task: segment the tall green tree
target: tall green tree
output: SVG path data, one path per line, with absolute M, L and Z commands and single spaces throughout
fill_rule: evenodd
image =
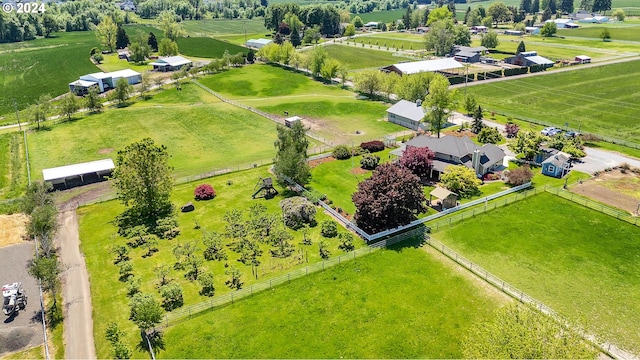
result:
M 68 120 L 71 120 L 71 116 L 78 111 L 80 106 L 78 98 L 72 93 L 67 93 L 62 99 L 60 103 L 59 112 L 59 116 L 66 116 Z
M 441 20 L 431 23 L 429 32 L 425 33 L 425 48 L 428 50 L 433 50 L 437 56 L 443 56 L 451 52 L 455 41 L 454 23 L 449 19 L 446 20 Z
M 483 34 L 481 41 L 481 45 L 487 48 L 494 49 L 499 45 L 499 39 L 497 34 L 498 33 L 493 30 L 491 30 L 486 33 L 487 34 Z
M 517 52 L 518 54 L 524 52 L 526 52 L 526 47 L 524 41 L 520 41 L 520 42 L 517 48 Z
M 173 41 L 176 41 L 176 39 L 184 34 L 184 31 L 181 26 L 176 20 L 176 16 L 174 12 L 170 11 L 163 11 L 158 17 L 158 24 L 161 30 L 163 30 L 165 37 Z
M 108 48 L 111 53 L 116 46 L 117 33 L 118 29 L 117 25 L 115 24 L 110 16 L 104 16 L 98 25 L 97 25 L 95 30 L 98 37 L 103 48 Z
M 442 6 L 433 10 L 429 12 L 427 24 L 429 26 L 434 23 L 438 21 L 448 20 L 452 19 L 452 14 L 448 7 L 445 5 Z
M 158 48 L 158 54 L 161 56 L 174 56 L 178 54 L 178 46 L 176 42 L 171 40 L 168 38 L 163 38 L 160 42 Z
M 612 0 L 594 0 L 593 2 L 592 11 L 595 12 L 604 12 L 610 10 L 612 5 Z
M 441 130 L 447 122 L 449 116 L 455 105 L 455 90 L 451 91 L 448 89 L 450 84 L 447 78 L 443 76 L 436 76 L 431 82 L 429 88 L 429 93 L 426 97 L 423 106 L 425 108 L 426 118 L 430 124 L 432 131 L 437 131 L 438 139 L 440 136 L 440 132 Z
M 41 122 L 45 122 L 50 114 L 51 108 L 51 102 L 50 104 L 51 96 L 47 94 L 45 95 L 41 95 L 37 100 L 36 104 L 31 106 L 29 112 L 33 121 L 37 123 L 37 128 L 39 131 Z
M 154 51 L 158 51 L 158 44 L 157 39 L 154 33 L 152 32 L 150 32 L 148 36 L 147 44 L 149 45 L 153 52 Z
M 508 148 L 515 153 L 523 156 L 527 160 L 532 160 L 535 155 L 540 151 L 540 146 L 544 139 L 540 134 L 530 131 L 519 131 L 515 137 L 514 140 L 508 143 Z
M 508 8 L 505 3 L 499 2 L 495 2 L 490 5 L 487 10 L 487 15 L 492 17 L 494 21 L 496 26 L 500 23 L 503 22 L 509 21 L 512 15 L 510 10 Z
M 320 76 L 321 72 L 323 66 L 328 57 L 328 54 L 324 47 L 320 46 L 315 46 L 311 52 L 311 56 L 310 69 L 313 76 Z
M 131 86 L 126 78 L 121 78 L 116 82 L 116 86 L 114 92 L 114 96 L 120 105 L 125 104 L 129 97 L 132 90 L 132 86 Z
M 170 194 L 173 186 L 173 180 L 171 176 L 172 169 L 168 164 L 169 155 L 165 145 L 156 145 L 151 138 L 146 138 L 140 141 L 130 144 L 118 152 L 116 160 L 116 165 L 113 175 L 114 186 L 117 192 L 117 196 L 121 203 L 129 209 L 144 222 L 147 220 L 154 223 L 159 219 L 165 217 L 171 210 Z
M 381 88 L 381 72 L 377 70 L 365 70 L 355 74 L 354 84 L 357 91 L 368 94 L 371 96 L 375 96 L 375 95 Z
M 276 156 L 274 160 L 274 171 L 280 184 L 288 186 L 287 177 L 300 185 L 304 185 L 308 183 L 311 176 L 309 166 L 307 163 L 307 151 L 309 143 L 306 137 L 306 130 L 301 122 L 299 121 L 293 124 L 290 129 L 280 125 L 277 128 L 278 137 L 274 145 L 276 149 Z
M 461 198 L 467 198 L 479 194 L 479 187 L 482 181 L 477 178 L 475 171 L 463 165 L 450 165 L 445 168 L 444 172 L 440 177 L 440 183 L 449 190 L 457 194 Z
M 531 0 L 521 0 L 520 6 L 520 10 L 521 9 L 527 13 L 531 13 L 531 4 L 532 6 Z M 569 0 L 572 1 L 574 0 Z
M 337 76 L 339 68 L 340 68 L 340 63 L 336 60 L 332 58 L 328 58 L 323 64 L 320 72 L 323 78 L 327 80 L 330 84 L 331 83 L 333 78 Z
M 540 32 L 540 34 L 544 37 L 552 37 L 556 34 L 557 30 L 557 25 L 553 22 L 546 22 L 542 28 Z
M 28 270 L 29 274 L 41 282 L 43 290 L 51 293 L 53 300 L 53 307 L 55 308 L 57 304 L 57 289 L 60 283 L 59 276 L 61 272 L 61 268 L 56 257 L 54 256 L 49 257 L 45 256 L 39 256 L 37 259 L 33 260 L 27 270 Z
M 116 47 L 117 49 L 121 49 L 126 47 L 130 44 L 129 38 L 126 32 L 122 26 L 118 26 L 117 28 L 116 35 Z
M 463 341 L 462 350 L 464 358 L 491 358 L 498 359 L 505 358 L 528 359 L 550 358 L 559 359 L 579 359 L 596 358 L 598 354 L 597 350 L 583 340 L 578 333 L 567 328 L 560 322 L 526 305 L 512 304 L 496 311 L 496 316 L 489 321 L 479 323 L 473 326 Z
M 103 105 L 100 99 L 99 94 L 99 89 L 95 86 L 91 86 L 88 90 L 87 94 L 85 98 L 85 107 L 91 111 L 93 112 L 97 112 L 101 110 Z
M 151 52 L 151 48 L 148 44 L 148 38 L 145 38 L 144 34 L 141 33 L 137 34 L 133 43 L 129 46 L 129 50 L 131 55 L 131 60 L 138 63 L 144 62 L 148 58 L 150 57 Z
M 130 302 L 130 318 L 142 331 L 146 331 L 159 324 L 162 318 L 163 311 L 160 303 L 152 294 L 138 293 L 133 296 Z

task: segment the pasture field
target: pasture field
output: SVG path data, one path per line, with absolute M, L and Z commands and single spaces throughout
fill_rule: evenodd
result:
M 294 281 L 290 284 L 262 292 L 235 304 L 221 308 L 168 328 L 165 333 L 166 349 L 158 355 L 163 358 L 256 358 L 461 358 L 461 340 L 473 324 L 490 319 L 494 311 L 509 300 L 494 290 L 471 279 L 436 252 L 407 243 L 389 249 L 385 249 Z
M 370 68 L 376 68 L 389 65 L 403 61 L 410 60 L 407 58 L 393 55 L 395 53 L 382 50 L 377 50 L 378 46 L 373 45 L 371 49 L 368 44 L 364 47 L 349 45 L 327 45 L 325 48 L 329 56 L 337 60 L 342 64 L 346 64 L 350 70 L 354 70 Z
M 503 82 L 490 83 L 468 87 L 467 92 L 474 94 L 478 100 L 487 110 L 523 119 L 532 118 L 563 127 L 566 122 L 573 129 L 580 127 L 582 131 L 595 133 L 640 143 L 640 130 L 636 122 L 636 114 L 640 108 L 640 95 L 636 90 L 636 78 L 640 72 L 640 60 L 623 63 L 520 79 Z
M 24 42 L 5 44 L 0 44 L 0 95 L 0 115 L 14 112 L 13 99 L 15 98 L 19 108 L 22 109 L 35 102 L 41 95 L 48 94 L 55 97 L 69 91 L 68 83 L 78 79 L 79 75 L 101 71 L 89 60 L 89 52 L 91 48 L 99 44 L 94 32 L 55 32 L 55 37 L 47 39 L 38 39 Z
M 137 64 L 133 62 L 128 62 L 123 59 L 119 59 L 117 54 L 104 54 L 104 61 L 98 65 L 102 71 L 106 72 L 119 71 L 117 70 L 130 69 L 142 73 L 153 70 L 153 66 L 145 64 Z
M 32 177 L 41 178 L 41 169 L 74 163 L 115 157 L 117 151 L 129 143 L 147 137 L 167 146 L 172 156 L 169 163 L 174 167 L 174 175 L 180 177 L 252 162 L 257 162 L 271 159 L 274 153 L 273 142 L 276 136 L 276 127 L 274 123 L 250 112 L 219 102 L 212 102 L 210 95 L 193 84 L 184 84 L 181 93 L 174 89 L 166 90 L 151 99 L 126 108 L 110 110 L 99 114 L 83 116 L 74 121 L 60 123 L 47 130 L 29 133 L 29 143 Z M 253 146 L 247 147 L 247 142 Z
M 191 36 L 196 37 L 213 37 L 217 38 L 222 35 L 242 35 L 244 39 L 244 34 L 259 34 L 263 37 L 269 32 L 264 26 L 264 20 L 261 18 L 257 19 L 250 19 L 242 20 L 236 19 L 232 20 L 222 19 L 188 20 L 182 22 L 183 29 Z
M 582 27 L 575 29 L 558 29 L 557 35 L 561 36 L 600 39 L 600 35 L 603 29 L 608 29 L 611 35 L 611 39 L 614 41 L 619 40 L 632 41 L 636 42 L 640 41 L 640 26 L 637 25 L 633 26 L 620 26 L 602 25 L 598 24 L 598 26 Z
M 365 44 L 365 47 L 372 45 L 374 49 L 379 46 L 383 49 L 387 48 L 390 50 L 400 49 L 401 50 L 425 50 L 425 43 L 422 35 L 402 33 L 377 33 L 370 36 L 364 36 L 358 37 L 352 40 L 360 44 Z
M 576 322 L 588 320 L 587 326 L 604 340 L 636 352 L 640 350 L 640 336 L 636 325 L 640 320 L 640 306 L 636 300 L 640 295 L 640 243 L 636 240 L 640 234 L 640 228 L 548 193 L 543 193 L 466 220 L 459 225 L 440 230 L 434 236 L 476 263 Z
M 407 11 L 404 9 L 397 9 L 393 10 L 376 11 L 367 13 L 357 14 L 351 14 L 351 21 L 356 17 L 354 16 L 359 16 L 363 21 L 365 23 L 374 21 L 379 22 L 389 23 L 397 20 L 402 18 L 402 15 Z
M 313 132 L 334 142 L 350 143 L 382 138 L 386 135 L 407 130 L 401 126 L 385 121 L 387 105 L 381 102 L 356 99 L 356 94 L 333 85 L 325 85 L 306 76 L 284 68 L 268 65 L 250 65 L 203 78 L 201 82 L 213 90 L 219 92 L 225 96 L 269 113 L 282 116 L 285 112 L 305 118 L 306 124 Z
M 223 175 L 193 183 L 187 183 L 175 187 L 170 200 L 178 207 L 193 199 L 193 192 L 196 186 L 203 183 L 211 184 L 216 190 L 216 197 L 212 200 L 195 202 L 195 211 L 177 214 L 181 233 L 174 240 L 160 240 L 157 245 L 158 251 L 149 257 L 142 257 L 148 250 L 141 248 L 133 249 L 129 255 L 133 264 L 134 274 L 141 279 L 141 291 L 159 296 L 156 286 L 158 279 L 154 273 L 154 266 L 165 264 L 172 266 L 169 278 L 183 287 L 185 306 L 204 301 L 210 298 L 198 294 L 201 288 L 197 281 L 190 281 L 185 278 L 185 271 L 173 269 L 176 260 L 171 250 L 176 244 L 194 240 L 199 241 L 199 249 L 196 254 L 201 257 L 205 248 L 200 240 L 204 231 L 215 231 L 223 233 L 225 229 L 224 214 L 231 209 L 247 210 L 254 204 L 263 204 L 269 213 L 281 217 L 279 202 L 290 194 L 283 189 L 276 186 L 280 194 L 271 200 L 253 199 L 254 187 L 261 177 L 272 177 L 267 167 L 259 167 L 255 169 Z M 108 253 L 112 243 L 125 244 L 125 239 L 113 235 L 117 230 L 112 221 L 124 208 L 116 200 L 79 208 L 78 212 L 81 247 L 90 273 L 95 336 L 98 358 L 110 357 L 110 346 L 103 335 L 108 322 L 115 321 L 128 333 L 127 340 L 132 344 L 140 339 L 135 325 L 128 321 L 128 299 L 125 283 L 119 281 L 118 267 L 113 263 L 114 257 Z M 264 252 L 259 258 L 260 264 L 257 268 L 258 278 L 253 276 L 251 267 L 237 261 L 240 255 L 228 247 L 232 240 L 225 239 L 228 261 L 204 261 L 202 270 L 214 273 L 215 295 L 232 292 L 224 283 L 229 277 L 224 271 L 234 267 L 242 271 L 242 280 L 246 286 L 265 280 L 289 270 L 320 261 L 317 244 L 321 239 L 319 224 L 308 231 L 313 245 L 302 245 L 302 231 L 287 230 L 294 238 L 289 242 L 296 247 L 294 254 L 287 258 L 279 259 L 270 256 L 268 243 L 258 243 Z M 327 239 L 331 254 L 338 255 L 344 252 L 338 249 L 339 239 Z M 316 217 L 318 224 L 330 217 L 318 210 Z M 361 247 L 365 243 L 355 237 L 354 246 Z M 197 221 L 202 229 L 194 229 Z M 142 357 L 144 353 L 136 353 L 136 358 Z

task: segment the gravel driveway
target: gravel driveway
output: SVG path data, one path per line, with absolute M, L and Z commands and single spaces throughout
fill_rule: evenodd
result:
M 1 313 L 2 321 L 0 325 L 0 355 L 43 344 L 44 340 L 40 315 L 40 309 L 39 292 L 36 280 L 29 275 L 27 271 L 28 262 L 32 259 L 34 251 L 34 245 L 32 241 L 3 248 L 0 248 L 0 285 L 21 281 L 28 299 L 26 308 L 13 317 L 7 317 Z

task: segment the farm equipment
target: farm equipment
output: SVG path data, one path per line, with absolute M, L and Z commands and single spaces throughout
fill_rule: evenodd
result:
M 23 288 L 21 282 L 16 282 L 12 284 L 7 284 L 2 286 L 2 293 L 4 300 L 3 307 L 3 311 L 6 316 L 11 316 L 18 312 L 18 310 L 22 310 L 26 307 L 27 303 L 27 297 Z

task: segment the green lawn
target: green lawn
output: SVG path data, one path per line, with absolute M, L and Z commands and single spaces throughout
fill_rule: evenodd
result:
M 558 29 L 558 36 L 576 37 L 580 37 L 600 39 L 600 35 L 603 29 L 608 29 L 612 40 L 640 41 L 638 34 L 640 30 L 639 26 L 629 26 L 619 27 L 608 25 L 598 25 L 600 26 L 586 27 L 581 27 L 577 29 Z
M 390 106 L 383 103 L 356 99 L 356 94 L 334 85 L 325 85 L 293 71 L 270 65 L 251 65 L 203 78 L 201 82 L 213 90 L 221 93 L 225 96 L 240 101 L 245 104 L 276 115 L 282 115 L 286 110 L 291 116 L 296 115 L 301 116 L 313 123 L 311 131 L 334 142 L 348 143 L 352 141 L 358 143 L 373 139 L 380 139 L 388 134 L 406 130 L 401 126 L 385 121 L 386 109 Z
M 126 69 L 131 69 L 138 72 L 142 73 L 153 70 L 153 66 L 145 64 L 137 64 L 133 62 L 128 62 L 122 59 L 119 59 L 117 54 L 109 54 L 104 56 L 104 61 L 98 66 L 105 72 L 109 72 L 121 70 Z
M 479 102 L 488 110 L 524 119 L 531 118 L 547 122 L 562 127 L 568 122 L 570 128 L 579 128 L 585 132 L 590 132 L 640 143 L 640 129 L 637 125 L 636 114 L 640 108 L 640 94 L 636 90 L 636 78 L 640 72 L 640 60 L 624 63 L 527 78 L 511 80 L 507 82 L 491 83 L 469 87 L 466 91 L 475 95 Z
M 190 20 L 182 22 L 183 29 L 191 36 L 200 37 L 213 37 L 217 38 L 222 35 L 233 35 L 256 34 L 260 33 L 263 38 L 268 31 L 264 26 L 264 20 L 260 18 L 258 19 L 248 19 L 244 20 L 236 19 L 232 20 L 222 19 Z
M 15 132 L 0 135 L 0 198 L 12 198 L 20 196 L 26 186 L 26 167 L 24 164 L 23 152 L 24 150 L 22 133 Z
M 435 253 L 419 247 L 406 246 L 380 251 L 295 281 L 171 327 L 165 332 L 166 350 L 158 355 L 164 358 L 418 358 L 461 358 L 461 339 L 471 325 L 491 318 L 493 311 L 506 301 L 504 297 L 477 284 Z
M 639 228 L 547 193 L 543 193 L 464 221 L 459 225 L 439 231 L 434 236 L 473 261 L 559 312 L 568 316 L 575 321 L 588 320 L 588 325 L 606 340 L 635 351 L 640 351 L 640 335 L 637 331 L 637 324 L 640 320 L 640 304 L 636 301 L 640 296 L 640 243 L 636 240 L 640 234 Z
M 355 18 L 355 16 L 359 16 L 363 21 L 365 23 L 373 21 L 388 23 L 401 19 L 403 15 L 406 11 L 405 9 L 396 9 L 394 10 L 376 11 L 367 13 L 357 14 L 351 14 L 351 19 Z
M 159 264 L 172 265 L 176 262 L 171 250 L 176 243 L 201 239 L 202 230 L 224 232 L 223 214 L 230 209 L 247 209 L 254 203 L 264 204 L 270 213 L 281 215 L 279 201 L 283 199 L 284 189 L 278 188 L 280 195 L 270 200 L 260 199 L 252 200 L 254 187 L 261 177 L 272 177 L 265 166 L 250 170 L 224 175 L 175 187 L 171 201 L 178 207 L 193 199 L 194 188 L 201 183 L 211 184 L 217 192 L 216 198 L 209 201 L 195 202 L 195 211 L 188 213 L 178 213 L 181 234 L 174 240 L 160 240 L 158 246 L 159 251 L 146 258 L 141 257 L 147 249 L 137 248 L 130 255 L 134 268 L 134 274 L 142 279 L 141 291 L 157 294 L 155 286 L 157 279 L 152 269 Z M 112 221 L 124 209 L 117 201 L 111 201 L 85 207 L 79 209 L 81 248 L 85 256 L 90 276 L 96 346 L 99 359 L 109 357 L 109 347 L 103 332 L 110 321 L 117 321 L 128 334 L 127 339 L 133 344 L 134 339 L 140 339 L 133 323 L 128 321 L 128 300 L 124 283 L 118 281 L 118 267 L 112 263 L 113 257 L 108 253 L 110 245 L 114 242 L 124 244 L 125 240 L 119 237 L 111 238 L 116 231 Z M 297 260 L 292 257 L 281 259 L 271 258 L 268 244 L 260 244 L 264 251 L 258 271 L 259 278 L 255 279 L 251 274 L 251 268 L 236 261 L 239 255 L 227 247 L 228 264 L 240 269 L 246 286 L 282 273 L 320 260 L 317 243 L 321 238 L 319 225 L 309 231 L 314 245 L 301 245 L 302 231 L 288 231 L 295 236 L 291 242 L 296 248 Z M 184 278 L 184 271 L 172 270 L 169 277 L 183 287 L 185 306 L 209 299 L 198 294 L 200 287 L 197 282 L 190 282 Z M 228 278 L 224 262 L 212 261 L 203 263 L 204 269 L 214 273 L 216 294 L 224 294 L 231 291 L 224 283 Z M 335 238 L 328 240 L 332 255 L 344 253 L 337 248 L 339 241 Z M 316 219 L 319 223 L 329 217 L 318 210 Z M 353 244 L 360 248 L 364 243 L 356 238 Z M 195 229 L 196 220 L 203 230 Z M 142 357 L 143 353 L 135 353 L 136 357 Z M 201 245 L 200 257 L 204 249 Z
M 620 56 L 621 51 L 614 49 L 600 49 L 592 46 L 593 40 L 571 39 L 546 39 L 531 36 L 527 37 L 519 37 L 499 35 L 499 44 L 496 50 L 507 52 L 516 52 L 519 42 L 524 41 L 527 51 L 537 51 L 538 54 L 551 60 L 561 60 L 559 59 L 573 60 L 576 55 L 585 55 L 589 56 L 595 61 Z M 502 59 L 514 55 L 495 53 L 490 55 L 497 59 Z M 472 46 L 480 46 L 481 42 L 480 37 L 474 37 L 472 41 Z M 584 41 L 588 42 L 586 45 Z
M 33 347 L 29 349 L 22 351 L 3 357 L 2 359 L 6 360 L 15 359 L 19 360 L 22 359 L 45 359 L 44 350 L 44 344 L 39 346 Z
M 210 95 L 192 84 L 184 84 L 182 93 L 170 88 L 151 99 L 126 108 L 109 110 L 100 114 L 84 116 L 75 121 L 58 124 L 47 130 L 29 133 L 29 143 L 32 177 L 41 178 L 41 169 L 74 163 L 115 157 L 117 151 L 129 143 L 147 137 L 167 146 L 171 157 L 169 163 L 174 167 L 176 176 L 192 175 L 218 169 L 271 159 L 274 153 L 273 142 L 276 136 L 275 123 L 257 115 L 230 105 L 210 100 Z
M 100 71 L 89 59 L 89 52 L 91 48 L 99 44 L 94 32 L 88 32 L 56 33 L 54 38 L 46 39 L 38 39 L 24 42 L 7 44 L 0 44 L 0 67 L 2 74 L 0 81 L 0 114 L 13 113 L 13 99 L 15 98 L 19 108 L 24 108 L 29 104 L 33 104 L 41 95 L 48 94 L 54 97 L 69 91 L 68 83 L 77 80 L 79 76 L 89 73 Z M 8 115 L 13 119 L 13 114 Z
M 346 64 L 350 70 L 381 67 L 408 60 L 408 58 L 396 56 L 391 52 L 382 50 L 377 50 L 378 47 L 373 44 L 371 49 L 368 44 L 365 47 L 349 45 L 334 45 L 325 47 L 329 56 L 337 60 L 342 64 Z

